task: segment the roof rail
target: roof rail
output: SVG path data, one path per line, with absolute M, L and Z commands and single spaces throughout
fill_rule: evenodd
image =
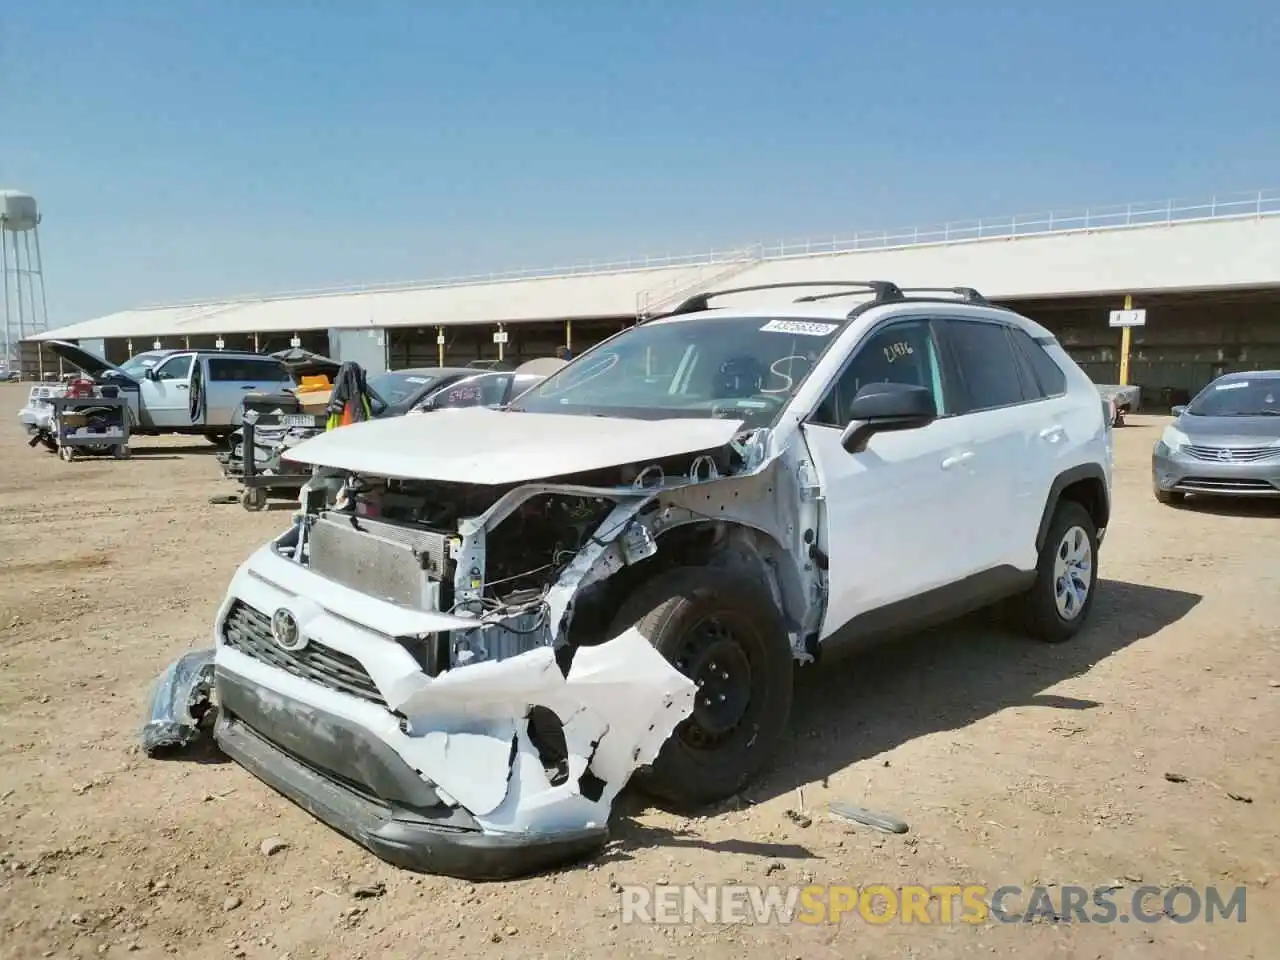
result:
M 693 295 L 676 306 L 666 316 L 705 311 L 710 309 L 710 298 L 762 290 L 808 287 L 847 287 L 856 289 L 824 296 L 843 296 L 861 292 L 873 293 L 877 303 L 903 299 L 903 292 L 890 281 L 854 281 L 834 280 L 830 281 L 802 281 L 769 283 L 705 292 Z M 823 298 L 819 296 L 802 297 L 795 302 L 810 301 Z
M 958 287 L 922 287 L 902 288 L 904 294 L 925 293 L 950 293 L 959 296 L 962 302 L 985 306 L 990 305 L 988 300 L 978 291 L 971 287 L 960 286 Z
M 949 293 L 961 298 L 962 302 L 980 305 L 991 305 L 976 289 L 969 287 L 903 287 L 896 289 L 898 296 L 886 298 L 877 297 L 875 303 L 862 306 L 870 306 L 890 300 L 913 299 L 936 299 L 932 297 L 916 298 L 912 294 Z M 860 291 L 839 291 L 822 294 L 815 294 L 799 298 L 796 302 L 811 302 L 853 295 Z

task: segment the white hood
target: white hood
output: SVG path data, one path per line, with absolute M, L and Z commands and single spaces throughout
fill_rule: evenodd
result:
M 311 438 L 281 455 L 292 461 L 385 477 L 494 485 L 511 484 L 715 449 L 726 445 L 743 426 L 739 420 L 697 419 L 643 420 L 498 411 L 482 407 L 436 411 L 422 416 L 387 418 L 342 427 Z

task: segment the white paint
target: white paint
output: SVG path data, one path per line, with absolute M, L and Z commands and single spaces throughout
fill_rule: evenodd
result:
M 456 410 L 450 417 L 422 417 L 375 420 L 320 434 L 289 451 L 289 460 L 381 476 L 491 485 L 515 483 L 717 448 L 727 444 L 742 426 L 738 420 L 680 419 L 650 421 L 601 417 L 506 412 L 477 407 Z
M 1112 310 L 1109 315 L 1109 326 L 1115 328 L 1144 326 L 1146 319 L 1146 309 L 1132 309 L 1130 310 Z
M 695 685 L 678 672 L 634 629 L 598 646 L 579 649 L 566 678 L 547 647 L 502 661 L 490 661 L 448 671 L 434 679 L 425 676 L 409 653 L 387 634 L 360 627 L 358 623 L 376 623 L 380 630 L 423 632 L 456 628 L 464 620 L 446 615 L 410 611 L 343 588 L 282 559 L 264 547 L 238 570 L 214 626 L 215 641 L 233 597 L 270 612 L 287 605 L 294 613 L 303 635 L 360 661 L 391 708 L 407 717 L 407 733 L 388 709 L 319 686 L 219 644 L 215 657 L 218 665 L 274 693 L 316 705 L 369 731 L 466 809 L 486 831 L 496 833 L 543 833 L 606 824 L 613 801 L 636 768 L 651 761 L 679 723 L 692 712 Z M 527 732 L 526 715 L 532 705 L 546 706 L 562 718 L 571 774 L 565 783 L 552 787 Z M 581 795 L 577 784 L 588 763 L 606 787 L 597 801 Z M 513 741 L 517 755 L 509 767 Z

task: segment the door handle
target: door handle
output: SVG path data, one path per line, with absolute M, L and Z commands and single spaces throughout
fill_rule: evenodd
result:
M 240 388 L 245 391 L 254 390 L 258 389 L 257 385 L 245 385 Z
M 189 386 L 186 384 L 176 384 L 174 389 L 181 390 L 188 390 Z
M 958 465 L 965 463 L 972 459 L 974 455 L 972 451 L 965 451 L 965 452 L 945 458 L 941 464 L 942 469 L 947 470 Z
M 1058 425 L 1043 429 L 1039 433 L 1039 437 L 1047 440 L 1052 443 L 1056 443 L 1064 439 L 1064 429 Z

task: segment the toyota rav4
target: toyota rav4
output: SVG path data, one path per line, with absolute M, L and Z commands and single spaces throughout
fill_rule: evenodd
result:
M 681 806 L 727 798 L 760 772 L 786 734 L 794 668 L 1006 600 L 1029 637 L 1066 642 L 1086 623 L 1097 586 L 1099 545 L 1110 517 L 1112 426 L 1097 389 L 1045 328 L 966 289 L 908 290 L 887 282 L 822 282 L 727 290 L 693 297 L 665 316 L 640 323 L 595 346 L 501 410 L 471 409 L 354 425 L 304 442 L 290 456 L 315 468 L 292 527 L 246 559 L 216 615 L 212 650 L 192 653 L 165 672 L 152 699 L 151 744 L 186 742 L 205 703 L 217 705 L 214 737 L 222 750 L 276 789 L 390 862 L 471 879 L 511 876 L 581 855 L 603 842 L 612 800 L 632 775 L 651 793 Z

